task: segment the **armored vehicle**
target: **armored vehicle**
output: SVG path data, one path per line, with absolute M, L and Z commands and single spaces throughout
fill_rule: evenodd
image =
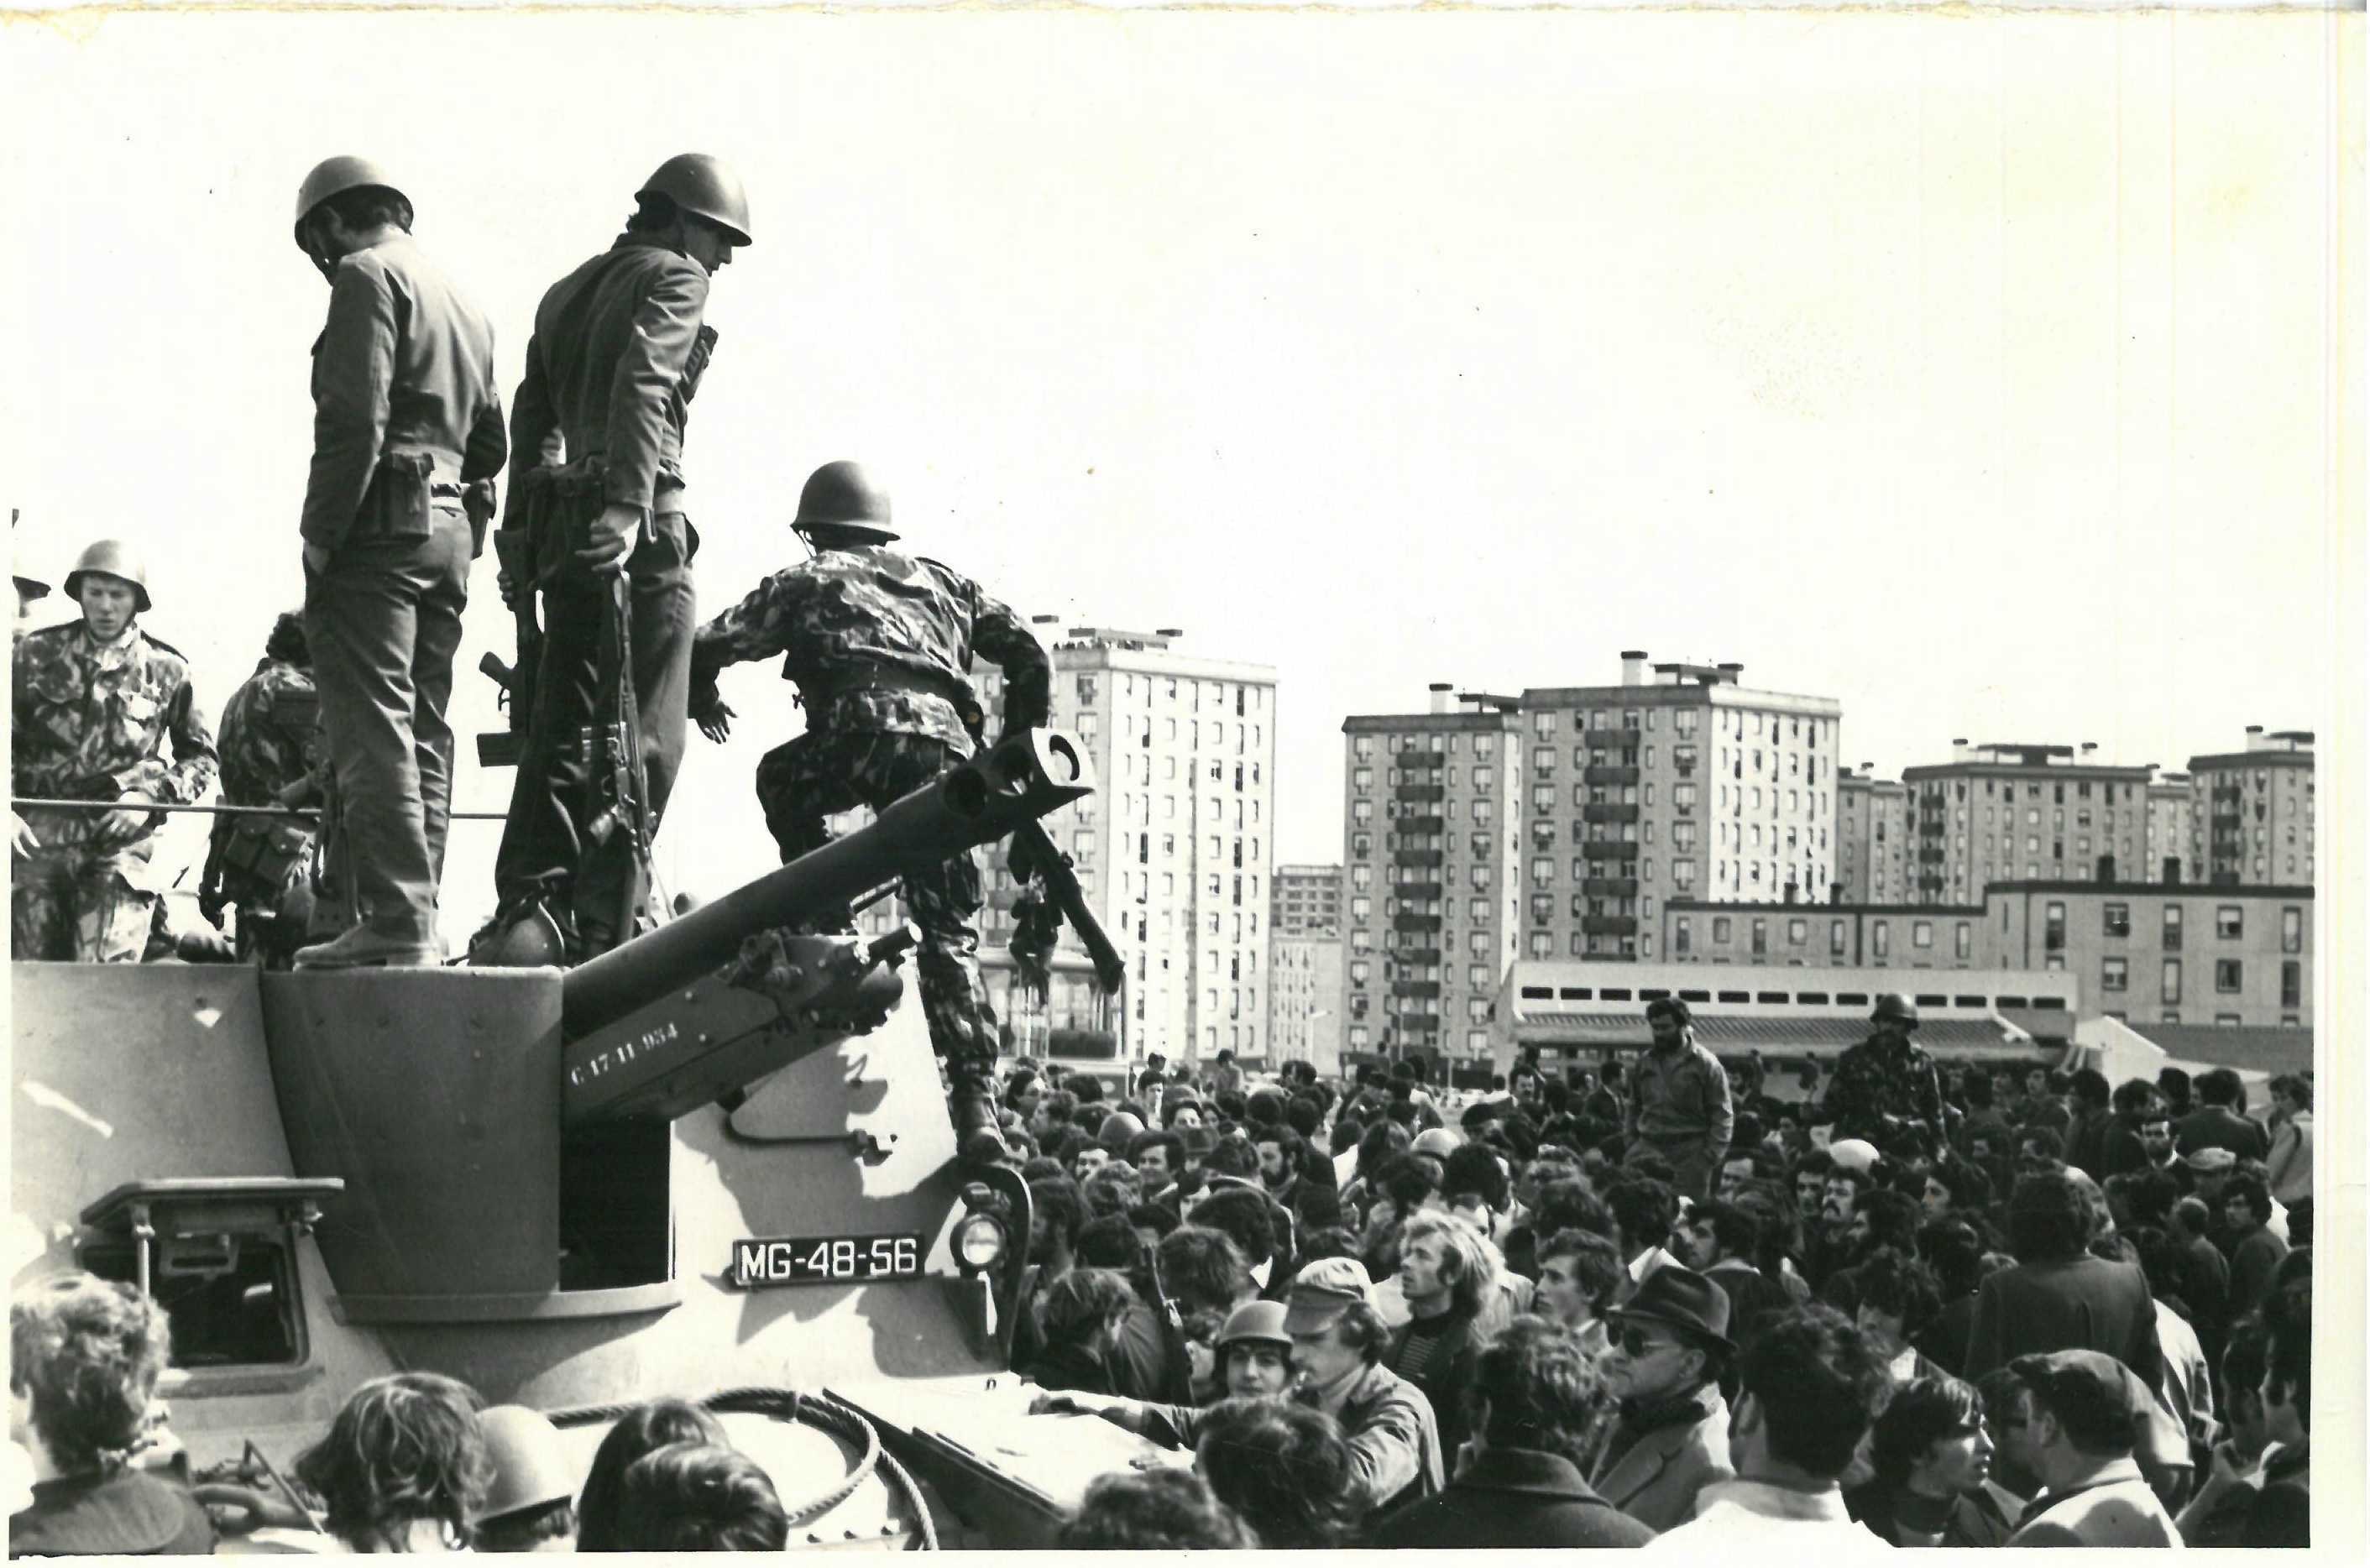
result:
M 75 1267 L 138 1284 L 170 1310 L 176 1355 L 163 1394 L 191 1462 L 266 1516 L 295 1497 L 281 1477 L 360 1382 L 397 1369 L 433 1369 L 553 1415 L 582 1464 L 623 1409 L 662 1393 L 711 1401 L 793 1511 L 792 1545 L 1041 1545 L 1092 1477 L 1135 1464 L 1181 1462 L 1099 1421 L 1032 1415 L 1006 1360 L 1025 1260 L 1030 1199 L 1014 1169 L 960 1162 L 926 1027 L 899 972 L 909 933 L 875 939 L 800 934 L 799 927 L 917 866 L 996 840 L 1093 788 L 1082 750 L 1069 736 L 1043 731 L 1009 738 L 839 841 L 572 970 L 442 967 L 271 974 L 245 967 L 16 965 L 12 978 L 14 1277 Z

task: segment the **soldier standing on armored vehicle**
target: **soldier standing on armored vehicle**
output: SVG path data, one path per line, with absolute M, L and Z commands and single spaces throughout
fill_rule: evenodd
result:
M 501 580 L 506 603 L 541 590 L 545 612 L 540 655 L 519 673 L 532 681 L 533 704 L 495 874 L 500 910 L 473 948 L 480 962 L 552 961 L 527 934 L 539 925 L 571 962 L 596 955 L 634 935 L 642 830 L 601 832 L 590 803 L 599 785 L 585 740 L 603 721 L 603 645 L 623 643 L 637 727 L 642 801 L 611 803 L 657 829 L 684 751 L 695 602 L 690 564 L 698 538 L 684 509 L 680 459 L 687 411 L 717 337 L 701 320 L 713 273 L 751 240 L 746 200 L 739 177 L 717 158 L 684 154 L 665 162 L 637 194 L 638 209 L 615 244 L 553 286 L 541 300 L 514 409 L 518 464 L 508 495 L 503 533 L 528 549 L 504 544 Z M 623 625 L 616 627 L 618 573 L 625 574 Z M 533 561 L 533 581 L 512 561 Z
M 320 755 L 319 706 L 302 614 L 285 612 L 277 620 L 255 671 L 224 704 L 219 735 L 223 799 L 231 806 L 296 807 L 317 800 Z M 208 921 L 219 926 L 224 908 L 235 904 L 240 912 L 236 953 L 242 962 L 263 956 L 270 967 L 287 967 L 300 922 L 310 903 L 305 874 L 314 834 L 310 825 L 295 818 L 224 814 L 215 818 L 200 890 L 200 909 Z
M 213 784 L 217 761 L 213 739 L 194 696 L 185 656 L 140 629 L 137 617 L 150 608 L 145 564 L 126 544 L 107 539 L 86 548 L 65 580 L 66 592 L 83 607 L 80 620 L 25 634 L 16 644 L 13 675 L 13 786 L 16 796 L 109 802 L 120 808 L 106 812 L 26 808 L 17 828 L 12 913 L 15 955 L 18 959 L 136 963 L 144 951 L 160 890 L 151 863 L 163 817 L 140 807 L 194 802 Z
M 692 658 L 693 711 L 709 739 L 723 740 L 733 715 L 716 692 L 716 672 L 731 664 L 784 654 L 784 678 L 797 681 L 807 715 L 807 732 L 765 755 L 756 772 L 756 792 L 786 864 L 829 841 L 825 818 L 861 805 L 878 810 L 934 780 L 973 753 L 984 722 L 966 678 L 974 656 L 1002 667 L 1006 732 L 1042 726 L 1050 712 L 1050 666 L 1041 646 L 1010 609 L 948 567 L 895 550 L 890 500 L 853 462 L 822 466 L 805 483 L 794 527 L 816 552 L 813 559 L 771 576 L 741 602 L 699 628 Z M 975 919 L 983 902 L 979 868 L 968 853 L 904 881 L 903 890 L 922 936 L 918 984 L 934 1047 L 949 1069 L 955 1128 L 966 1159 L 1000 1156 L 993 1075 L 999 1037 L 976 963 Z
M 1908 995 L 1886 992 L 1877 998 L 1871 1013 L 1872 1036 L 1843 1053 L 1827 1087 L 1823 1108 L 1832 1119 L 1833 1139 L 1863 1139 L 1886 1150 L 1893 1134 L 1912 1123 L 1922 1123 L 1938 1144 L 1950 1131 L 1936 1059 L 1909 1037 L 1919 1025 L 1919 1014 Z
M 340 815 L 329 830 L 328 874 L 341 896 L 316 905 L 315 932 L 328 935 L 339 906 L 359 922 L 293 956 L 297 968 L 434 964 L 442 956 L 434 927 L 450 803 L 454 739 L 445 715 L 471 567 L 507 449 L 489 321 L 411 239 L 412 204 L 378 168 L 359 157 L 334 157 L 315 167 L 300 188 L 293 236 L 333 289 L 326 325 L 314 350 L 315 445 L 301 524 L 306 587 L 305 619 Z

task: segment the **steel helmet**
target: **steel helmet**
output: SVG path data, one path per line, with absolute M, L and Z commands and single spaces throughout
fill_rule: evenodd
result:
M 1914 1026 L 1920 1023 L 1918 1012 L 1907 995 L 1896 992 L 1881 993 L 1875 1001 L 1871 1016 L 1873 1022 L 1891 1019 Z
M 29 566 L 25 549 L 12 540 L 12 576 L 19 594 L 27 601 L 37 600 L 47 596 L 52 590 L 50 583 L 32 567 Z
M 505 1405 L 485 1409 L 477 1418 L 493 1475 L 483 1502 L 471 1513 L 471 1524 L 573 1498 L 576 1488 L 561 1438 L 553 1423 L 542 1413 L 522 1406 Z
M 386 189 L 408 203 L 409 200 L 377 164 L 357 155 L 337 155 L 325 160 L 314 167 L 302 183 L 297 200 L 293 231 L 296 244 L 303 248 L 305 222 L 323 201 L 350 190 L 367 188 Z
M 900 537 L 891 527 L 892 509 L 889 495 L 874 485 L 860 464 L 844 460 L 827 464 L 814 471 L 803 486 L 794 529 L 823 526 L 863 533 L 884 543 Z
M 114 577 L 133 585 L 136 609 L 143 613 L 152 607 L 147 587 L 147 569 L 144 556 L 131 545 L 120 540 L 107 539 L 93 543 L 80 555 L 63 581 L 66 595 L 78 600 L 82 578 L 86 573 Z
M 730 232 L 736 246 L 751 246 L 747 200 L 740 177 L 721 160 L 704 154 L 681 154 L 663 162 L 636 194 L 638 199 L 654 194 L 665 196 L 680 209 L 707 220 Z

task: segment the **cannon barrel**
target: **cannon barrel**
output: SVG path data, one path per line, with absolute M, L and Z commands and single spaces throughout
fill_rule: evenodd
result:
M 616 1022 L 665 992 L 733 959 L 750 934 L 812 920 L 887 882 L 995 841 L 1094 790 L 1091 764 L 1077 739 L 1059 730 L 1031 730 L 1007 737 L 933 783 L 892 803 L 870 824 L 568 972 L 563 984 L 563 1036 L 571 1041 Z

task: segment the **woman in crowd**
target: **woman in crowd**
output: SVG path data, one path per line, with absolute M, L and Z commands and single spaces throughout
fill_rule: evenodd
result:
M 469 1521 L 477 1511 L 492 1475 L 478 1421 L 479 1399 L 466 1384 L 433 1373 L 401 1373 L 367 1382 L 346 1402 L 325 1437 L 297 1459 L 296 1476 L 324 1501 L 328 1532 L 358 1553 L 459 1551 L 470 1545 Z
M 1229 1399 L 1205 1413 L 1200 1425 L 1195 1467 L 1216 1496 L 1254 1530 L 1264 1547 L 1293 1549 L 1329 1548 L 1344 1544 L 1360 1523 L 1363 1511 L 1349 1448 L 1334 1418 L 1307 1406 L 1270 1399 Z
M 1845 1494 L 1849 1514 L 1881 1538 L 1895 1547 L 1993 1547 L 2005 1543 L 2010 1526 L 1995 1498 L 1985 1488 L 1994 1450 L 1977 1391 L 1953 1377 L 1921 1378 L 1897 1390 L 1874 1425 L 1870 1455 L 1874 1479 Z
M 730 1447 L 722 1424 L 713 1413 L 682 1399 L 663 1398 L 640 1405 L 617 1421 L 598 1447 L 578 1499 L 578 1551 L 608 1551 L 627 1550 L 619 1532 L 618 1516 L 624 1474 L 639 1460 L 660 1448 L 681 1444 Z
M 132 1462 L 146 1436 L 155 1386 L 167 1363 L 170 1334 L 164 1310 L 129 1286 L 75 1274 L 24 1288 L 11 1303 L 10 1436 L 31 1458 L 32 1503 L 9 1520 L 10 1551 L 15 1555 L 201 1553 L 212 1551 L 214 1536 L 206 1516 L 185 1488 Z

